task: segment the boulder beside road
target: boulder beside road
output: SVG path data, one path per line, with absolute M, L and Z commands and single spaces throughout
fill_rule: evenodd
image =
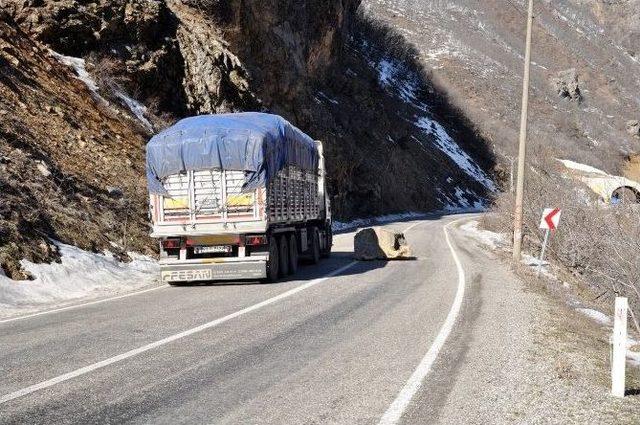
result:
M 354 257 L 358 260 L 391 260 L 412 259 L 412 254 L 411 249 L 407 244 L 403 233 L 395 233 L 379 228 L 367 228 L 361 230 L 355 235 L 354 244 Z

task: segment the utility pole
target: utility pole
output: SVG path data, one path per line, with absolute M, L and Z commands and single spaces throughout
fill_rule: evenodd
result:
M 518 170 L 517 179 L 514 224 L 513 259 L 520 262 L 523 236 L 522 232 L 523 222 L 523 205 L 524 193 L 525 171 L 526 145 L 527 137 L 528 111 L 528 106 L 530 79 L 531 49 L 533 18 L 533 0 L 529 0 L 526 42 L 525 64 L 524 71 L 521 121 L 519 143 Z

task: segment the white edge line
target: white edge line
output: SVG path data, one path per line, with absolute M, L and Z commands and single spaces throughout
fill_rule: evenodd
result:
M 379 425 L 394 425 L 398 423 L 407 407 L 421 386 L 424 379 L 430 371 L 439 353 L 447 339 L 455 323 L 461 307 L 464 296 L 466 279 L 462 265 L 450 239 L 446 228 L 467 218 L 453 221 L 443 227 L 445 237 L 453 258 L 455 262 L 458 274 L 458 286 L 456 295 L 453 304 L 441 329 L 430 348 L 397 396 L 379 421 Z
M 146 289 L 135 291 L 120 295 L 83 303 L 71 305 L 54 309 L 42 311 L 30 314 L 0 320 L 0 324 L 31 318 L 43 315 L 55 313 L 59 312 L 83 307 L 102 303 L 110 301 L 129 297 L 169 287 L 166 285 L 161 285 Z
M 0 405 L 15 399 L 77 377 L 137 355 L 169 343 L 217 326 L 230 320 L 277 302 L 320 283 L 331 277 L 339 274 L 357 264 L 356 260 L 333 271 L 323 277 L 315 279 L 305 284 L 263 301 L 212 321 L 182 332 L 148 344 L 121 354 L 84 367 L 2 396 L 0 398 Z

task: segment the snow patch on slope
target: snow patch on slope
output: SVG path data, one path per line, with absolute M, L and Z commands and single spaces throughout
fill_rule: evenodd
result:
M 119 262 L 111 253 L 99 254 L 91 253 L 72 246 L 56 242 L 61 255 L 61 263 L 37 264 L 24 260 L 21 263 L 25 270 L 31 273 L 35 279 L 31 281 L 15 281 L 2 274 L 0 276 L 0 318 L 21 313 L 31 312 L 65 304 L 75 300 L 97 298 L 138 289 L 155 283 L 160 272 L 156 261 L 149 257 L 131 253 L 129 254 L 133 260 L 129 263 Z
M 557 160 L 560 162 L 567 168 L 588 173 L 600 174 L 603 175 L 608 176 L 608 174 L 602 170 L 596 168 L 588 165 L 579 163 L 569 160 L 561 160 Z
M 482 184 L 489 190 L 493 192 L 497 190 L 495 184 L 473 160 L 467 153 L 462 150 L 459 146 L 447 132 L 441 124 L 427 117 L 421 117 L 415 122 L 416 126 L 424 130 L 426 134 L 433 136 L 438 148 L 447 155 L 467 174 Z
M 108 105 L 110 103 L 99 94 L 99 86 L 86 69 L 86 61 L 81 58 L 66 56 L 50 50 L 51 55 L 61 63 L 72 68 L 76 74 L 76 78 L 83 82 L 95 97 Z M 131 112 L 142 124 L 147 130 L 152 131 L 154 127 L 145 116 L 147 108 L 136 100 L 130 97 L 121 91 L 116 91 L 115 95 L 124 102 L 124 103 Z
M 86 63 L 84 59 L 75 57 L 67 56 L 58 53 L 54 51 L 50 50 L 51 54 L 55 58 L 61 63 L 72 68 L 76 74 L 76 78 L 83 82 L 94 95 L 103 100 L 105 100 L 98 94 L 98 86 L 94 79 L 91 76 L 86 69 Z
M 417 95 L 418 89 L 417 77 L 403 66 L 388 59 L 383 59 L 376 63 L 370 63 L 378 72 L 380 86 L 393 94 L 398 96 L 405 102 L 423 111 L 427 111 L 427 106 L 423 103 L 418 101 Z
M 147 108 L 139 102 L 123 93 L 118 91 L 116 94 L 127 106 L 130 110 L 148 131 L 153 131 L 153 126 L 150 122 L 145 116 Z

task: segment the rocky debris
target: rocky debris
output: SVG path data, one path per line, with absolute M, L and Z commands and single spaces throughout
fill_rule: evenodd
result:
M 638 120 L 631 120 L 626 123 L 626 127 L 627 133 L 631 135 L 636 137 L 640 137 L 640 121 Z
M 55 261 L 60 254 L 51 246 L 50 238 L 91 251 L 115 250 L 109 241 L 120 241 L 125 237 L 127 249 L 150 254 L 154 253 L 155 245 L 148 236 L 146 212 L 147 198 L 143 164 L 146 136 L 125 117 L 96 100 L 83 82 L 77 79 L 73 70 L 50 55 L 48 48 L 32 40 L 9 19 L 0 19 L 0 44 L 5 45 L 20 59 L 18 67 L 9 62 L 0 62 L 0 110 L 12 111 L 0 119 L 0 221 L 0 266 L 8 277 L 19 279 L 29 278 L 21 269 L 20 260 L 25 259 L 37 263 Z M 126 204 L 109 195 L 109 187 L 120 188 L 127 198 Z
M 121 79 L 128 93 L 135 93 L 144 100 L 151 99 L 163 109 L 183 113 L 184 94 L 181 85 L 183 68 L 175 34 L 176 28 L 175 17 L 168 8 L 164 0 L 99 0 L 87 1 L 69 0 L 47 1 L 22 1 L 0 0 L 0 5 L 6 2 L 6 10 L 26 33 L 58 53 L 74 57 L 92 56 L 96 62 L 106 57 L 118 65 Z
M 582 96 L 580 88 L 579 77 L 575 68 L 562 71 L 557 74 L 557 75 L 552 81 L 559 96 L 563 98 L 567 98 L 571 100 L 580 101 L 582 100 Z
M 405 237 L 402 233 L 394 233 L 378 227 L 361 229 L 355 236 L 354 243 L 354 257 L 358 260 L 389 260 L 410 259 L 412 255 L 410 247 L 407 245 Z

